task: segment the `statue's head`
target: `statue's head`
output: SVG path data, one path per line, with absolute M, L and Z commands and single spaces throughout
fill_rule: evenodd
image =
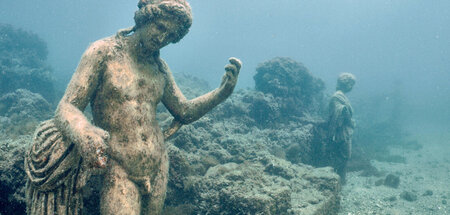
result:
M 160 37 L 163 41 L 163 46 L 169 43 L 175 43 L 182 39 L 187 34 L 192 23 L 192 14 L 190 5 L 184 0 L 140 0 L 138 4 L 138 11 L 135 12 L 135 29 L 134 27 L 135 32 L 143 30 L 147 35 L 148 39 L 152 39 L 155 40 L 155 37 Z
M 341 73 L 337 81 L 337 85 L 336 90 L 339 90 L 345 93 L 350 92 L 355 84 L 356 80 L 355 76 L 353 74 L 349 73 Z

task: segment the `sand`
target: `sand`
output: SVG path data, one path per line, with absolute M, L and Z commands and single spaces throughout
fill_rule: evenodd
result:
M 424 215 L 441 215 L 450 214 L 450 129 L 440 126 L 420 125 L 416 125 L 407 129 L 411 132 L 410 138 L 417 140 L 423 147 L 418 150 L 394 147 L 391 148 L 391 153 L 395 155 L 400 155 L 406 157 L 406 163 L 393 163 L 372 161 L 372 164 L 383 173 L 383 176 L 360 177 L 360 172 L 352 172 L 348 174 L 347 183 L 343 186 L 342 191 L 341 211 L 338 215 L 368 215 L 372 214 L 393 215 L 413 214 Z M 383 180 L 389 173 L 399 176 L 400 183 L 397 189 L 382 185 L 375 186 L 376 181 Z M 410 193 L 413 200 L 415 195 L 418 200 L 410 201 L 406 200 L 400 196 L 405 191 Z

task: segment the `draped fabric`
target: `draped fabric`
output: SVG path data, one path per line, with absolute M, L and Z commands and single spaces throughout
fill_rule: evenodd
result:
M 352 137 L 354 125 L 354 123 L 352 119 L 353 111 L 352 107 L 348 99 L 342 91 L 337 91 L 331 98 L 329 106 L 329 110 L 328 131 L 326 145 L 326 158 L 328 165 L 332 166 L 340 177 L 342 183 L 345 183 L 346 172 L 347 162 L 351 156 Z
M 32 215 L 42 215 L 53 214 L 64 215 L 81 214 L 82 204 L 82 199 L 80 189 L 77 185 L 81 167 L 82 160 L 75 145 L 66 139 L 55 125 L 54 120 L 49 120 L 40 124 L 36 131 L 31 148 L 27 153 L 25 157 L 25 169 L 28 177 L 26 189 L 27 214 Z
M 352 107 L 349 100 L 341 91 L 338 91 L 332 96 L 329 109 L 330 115 L 328 123 L 328 132 L 329 142 L 334 145 L 333 149 L 334 148 L 340 151 L 344 157 L 349 158 L 351 155 L 351 140 L 353 132 L 354 123 L 352 119 L 353 111 Z

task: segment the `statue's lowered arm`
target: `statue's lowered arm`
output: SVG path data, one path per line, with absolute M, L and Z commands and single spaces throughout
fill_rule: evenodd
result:
M 61 130 L 63 134 L 76 144 L 79 148 L 82 156 L 85 160 L 87 164 L 98 167 L 106 167 L 106 158 L 102 155 L 106 149 L 105 144 L 109 137 L 107 132 L 91 124 L 85 116 L 83 112 L 87 105 L 90 101 L 98 84 L 100 74 L 103 70 L 104 59 L 101 57 L 99 48 L 93 43 L 83 55 L 78 67 L 71 80 L 62 99 L 59 104 L 55 114 L 55 124 Z
M 83 111 L 90 100 L 97 85 L 100 69 L 101 59 L 94 54 L 99 50 L 91 47 L 84 55 L 58 107 L 54 118 L 41 123 L 36 130 L 32 145 L 25 156 L 24 167 L 28 177 L 26 193 L 27 205 L 27 214 L 44 214 L 48 213 L 67 214 L 76 214 L 82 206 L 82 196 L 81 189 L 85 184 L 90 174 L 91 167 L 101 167 L 106 166 L 106 158 L 102 155 L 105 148 L 105 142 L 108 138 L 108 133 L 92 125 L 84 115 Z

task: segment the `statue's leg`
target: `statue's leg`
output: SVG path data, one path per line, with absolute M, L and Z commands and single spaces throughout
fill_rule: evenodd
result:
M 166 162 L 162 162 L 159 170 L 153 181 L 151 192 L 142 196 L 143 210 L 142 214 L 149 215 L 157 215 L 161 214 L 163 208 L 166 195 L 167 184 L 168 180 L 168 171 L 169 163 L 166 158 Z
M 114 214 L 115 215 L 139 215 L 141 206 L 141 197 L 138 188 L 135 183 L 129 180 L 127 174 L 123 168 L 118 164 L 112 160 L 110 160 L 111 164 L 110 168 L 106 174 L 102 191 L 101 204 L 101 214 L 108 215 Z

